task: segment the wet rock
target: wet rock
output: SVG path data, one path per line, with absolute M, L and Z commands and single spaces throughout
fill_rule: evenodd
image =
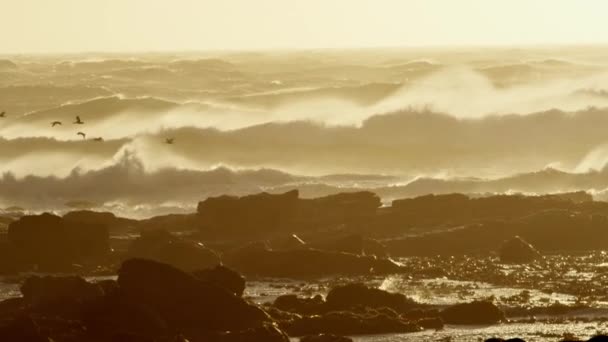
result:
M 443 310 L 440 315 L 444 322 L 448 324 L 494 324 L 505 320 L 505 314 L 497 306 L 490 302 L 484 301 L 475 301 L 473 302 L 453 305 Z
M 326 303 L 324 299 L 319 295 L 311 298 L 307 298 L 299 297 L 293 293 L 288 295 L 284 295 L 277 297 L 273 303 L 273 307 L 283 311 L 294 313 L 310 315 L 314 314 L 318 314 L 322 313 L 326 311 Z
M 292 336 L 299 336 L 324 333 L 328 334 L 347 335 L 369 334 L 402 333 L 420 331 L 421 327 L 413 323 L 402 320 L 399 318 L 376 312 L 371 312 L 367 314 L 361 314 L 345 311 L 335 311 L 320 315 L 307 316 L 280 325 Z
M 332 252 L 309 249 L 300 250 L 276 251 L 260 248 L 247 248 L 230 252 L 225 255 L 225 263 L 231 267 L 245 274 L 276 277 L 313 277 L 340 274 L 349 275 L 382 274 L 400 273 L 402 269 L 398 264 L 388 259 L 381 259 L 371 256 L 359 256 L 347 253 Z
M 417 306 L 416 302 L 402 294 L 396 293 L 391 293 L 380 289 L 368 287 L 365 284 L 355 283 L 342 286 L 335 287 L 328 292 L 326 299 L 328 308 L 335 310 L 342 310 L 351 308 L 354 306 L 360 306 L 374 308 L 390 308 L 399 312 L 403 312 L 411 309 Z
M 46 213 L 41 215 L 25 216 L 10 224 L 8 232 L 8 241 L 18 250 L 20 259 L 29 264 L 37 266 L 39 271 L 53 272 L 58 271 L 71 271 L 73 264 L 99 263 L 105 259 L 110 251 L 109 244 L 109 235 L 107 227 L 101 224 L 80 223 L 67 221 L 57 216 Z
M 186 271 L 192 271 L 204 269 L 216 266 L 221 262 L 219 256 L 213 251 L 196 241 L 187 240 L 176 236 L 166 231 L 160 230 L 155 231 L 148 231 L 142 232 L 140 237 L 133 241 L 127 253 L 128 257 L 133 258 L 141 258 L 150 259 L 169 264 Z
M 245 278 L 237 272 L 222 265 L 218 265 L 213 268 L 206 269 L 194 272 L 195 277 L 202 281 L 211 283 L 227 290 L 239 297 L 241 297 L 245 289 L 246 285 Z
M 504 242 L 500 249 L 499 254 L 501 262 L 506 263 L 524 263 L 533 261 L 541 257 L 541 254 L 533 246 L 522 239 L 518 235 Z
M 300 342 L 350 342 L 354 341 L 350 338 L 342 336 L 330 334 L 319 334 L 315 335 L 310 335 L 304 336 L 300 338 Z
M 201 281 L 194 277 L 169 265 L 150 260 L 138 259 L 131 259 L 124 262 L 119 271 L 118 283 L 122 294 L 132 301 L 150 307 L 162 317 L 170 328 L 183 333 L 187 336 L 191 334 L 195 336 L 203 330 L 217 331 L 240 330 L 258 327 L 265 322 L 270 322 L 270 318 L 263 310 L 246 302 L 223 288 Z

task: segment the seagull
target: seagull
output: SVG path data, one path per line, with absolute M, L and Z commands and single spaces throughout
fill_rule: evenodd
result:
M 84 140 L 86 138 L 86 134 L 82 132 L 78 132 L 77 135 L 81 135 L 83 138 Z
M 174 140 L 174 138 L 166 138 L 165 141 L 166 144 L 173 144 Z
M 101 137 L 97 137 L 93 139 L 94 141 L 98 142 L 102 142 L 105 140 Z
M 63 124 L 59 121 L 54 121 L 51 123 L 52 127 L 53 127 L 57 125 L 61 125 Z
M 83 120 L 82 122 L 79 116 L 76 116 L 76 122 L 75 120 L 74 124 L 84 124 Z
M 0 118 L 5 118 L 6 116 L 6 112 L 4 111 L 3 110 L 0 114 Z

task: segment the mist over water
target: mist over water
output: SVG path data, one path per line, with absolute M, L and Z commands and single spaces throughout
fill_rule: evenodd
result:
M 44 196 L 48 207 L 62 208 L 64 202 L 76 198 L 97 203 L 164 204 L 146 191 L 120 192 L 139 181 L 175 184 L 184 172 L 196 175 L 189 191 L 172 188 L 150 190 L 165 195 L 165 202 L 191 204 L 220 189 L 207 190 L 218 181 L 199 181 L 219 170 L 232 176 L 223 191 L 242 193 L 275 189 L 325 187 L 324 192 L 363 188 L 384 189 L 407 187 L 401 195 L 448 191 L 479 192 L 522 191 L 536 193 L 579 189 L 600 192 L 607 187 L 600 176 L 591 181 L 571 181 L 602 173 L 608 158 L 605 128 L 608 124 L 608 67 L 598 62 L 608 53 L 599 47 L 581 50 L 477 51 L 379 51 L 377 55 L 355 51 L 322 52 L 309 55 L 303 52 L 246 55 L 225 53 L 214 56 L 135 55 L 107 58 L 93 55 L 40 57 L 34 62 L 24 57 L 10 57 L 14 67 L 0 70 L 0 104 L 8 116 L 0 120 L 0 195 L 3 205 L 36 206 Z M 538 186 L 519 181 L 522 175 L 549 171 L 559 172 L 552 184 Z M 275 171 L 268 176 L 267 183 L 241 179 L 242 172 Z M 386 180 L 372 185 L 354 181 L 361 174 Z M 107 189 L 103 195 L 91 192 L 75 180 Z M 351 175 L 329 185 L 326 175 L 343 174 Z M 45 191 L 20 191 L 34 186 L 48 185 Z M 77 115 L 85 124 L 73 124 Z M 123 185 L 117 188 L 105 186 L 114 183 Z M 113 179 L 101 177 L 113 173 Z M 387 189 L 385 199 L 392 198 Z

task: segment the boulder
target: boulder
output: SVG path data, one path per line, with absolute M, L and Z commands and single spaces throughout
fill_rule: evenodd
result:
M 300 342 L 352 342 L 354 341 L 350 338 L 342 336 L 330 334 L 319 334 L 315 335 L 310 335 L 304 336 L 300 338 Z
M 504 263 L 525 263 L 533 261 L 541 257 L 540 252 L 530 244 L 525 241 L 518 236 L 514 236 L 514 237 L 504 242 L 500 249 L 499 253 L 500 261 Z
M 327 307 L 332 310 L 343 310 L 358 306 L 374 308 L 381 308 L 383 307 L 390 308 L 398 312 L 404 312 L 418 306 L 415 301 L 399 293 L 391 293 L 380 289 L 368 287 L 360 283 L 347 284 L 349 285 L 333 287 L 326 296 Z
M 8 240 L 19 252 L 19 257 L 27 263 L 38 267 L 39 271 L 55 272 L 60 271 L 72 271 L 72 264 L 97 264 L 103 261 L 108 255 L 110 251 L 109 244 L 109 235 L 107 227 L 101 224 L 71 222 L 51 214 L 45 213 L 40 215 L 24 216 L 9 225 Z
M 193 271 L 213 267 L 220 264 L 220 258 L 215 252 L 205 247 L 202 243 L 178 237 L 164 230 L 142 232 L 140 237 L 134 240 L 128 250 L 127 255 L 130 258 L 141 258 L 150 259 L 169 264 L 186 271 Z
M 466 325 L 485 324 L 495 324 L 505 320 L 505 316 L 502 310 L 492 303 L 487 301 L 475 301 L 473 302 L 453 305 L 443 310 L 440 315 L 444 322 L 448 324 L 462 324 Z
M 169 265 L 150 260 L 140 259 L 130 259 L 123 263 L 118 273 L 118 283 L 122 294 L 132 302 L 139 303 L 152 309 L 159 314 L 171 329 L 182 332 L 186 336 L 192 335 L 197 336 L 205 331 L 233 331 L 259 327 L 264 323 L 271 321 L 268 315 L 261 309 L 248 303 L 226 290 L 213 284 L 201 281 L 195 277 Z
M 194 272 L 194 276 L 203 282 L 207 282 L 223 288 L 239 297 L 242 296 L 246 286 L 245 278 L 237 272 L 222 265 L 218 265 L 213 268 L 206 269 Z

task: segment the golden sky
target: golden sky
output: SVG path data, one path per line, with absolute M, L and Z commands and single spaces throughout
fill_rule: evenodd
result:
M 105 51 L 252 49 L 445 45 L 478 45 L 581 44 L 608 43 L 608 1 L 602 0 L 0 0 L 0 53 Z

